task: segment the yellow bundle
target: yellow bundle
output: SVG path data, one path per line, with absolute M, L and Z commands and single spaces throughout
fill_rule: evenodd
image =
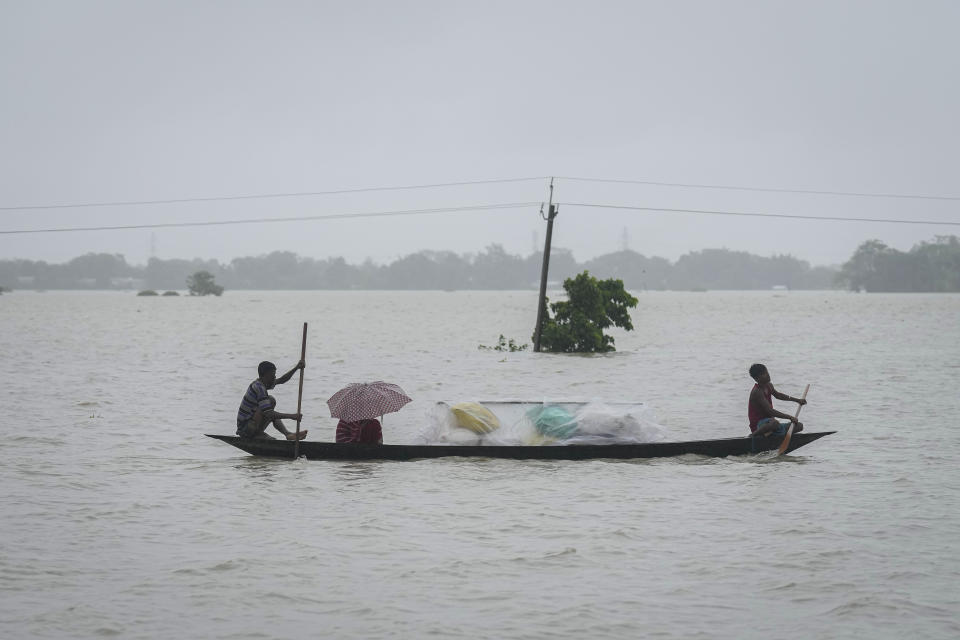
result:
M 491 411 L 479 403 L 475 402 L 463 402 L 451 406 L 450 409 L 456 420 L 457 426 L 467 429 L 478 434 L 485 434 L 493 431 L 500 427 L 500 421 Z

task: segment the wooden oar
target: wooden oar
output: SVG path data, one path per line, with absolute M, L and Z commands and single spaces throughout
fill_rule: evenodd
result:
M 296 425 L 296 436 L 294 448 L 294 460 L 298 459 L 299 455 L 300 430 L 302 397 L 303 385 L 304 369 L 301 367 L 299 378 L 298 400 L 297 405 L 297 413 L 298 417 Z M 307 323 L 304 321 L 303 330 L 301 356 L 301 361 L 305 362 L 305 354 L 307 334 Z
M 777 456 L 781 455 L 785 453 L 789 446 L 793 431 L 795 422 L 791 422 L 788 428 L 783 440 L 779 446 Z M 810 386 L 808 383 L 801 397 L 801 401 L 805 399 Z M 798 418 L 801 409 L 803 405 L 800 404 L 795 414 L 794 419 Z

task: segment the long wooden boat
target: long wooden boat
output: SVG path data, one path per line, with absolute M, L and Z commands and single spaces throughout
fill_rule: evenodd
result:
M 447 445 L 404 445 L 340 444 L 305 440 L 300 442 L 299 455 L 312 460 L 381 460 L 402 461 L 446 457 L 472 457 L 528 460 L 636 459 L 678 456 L 688 454 L 716 457 L 736 456 L 777 450 L 783 438 L 772 436 L 755 440 L 749 437 L 679 442 L 660 442 L 643 444 L 507 446 Z M 246 439 L 235 436 L 205 434 L 253 455 L 291 459 L 294 452 L 294 442 L 283 440 L 260 440 Z M 794 434 L 785 454 L 836 431 Z

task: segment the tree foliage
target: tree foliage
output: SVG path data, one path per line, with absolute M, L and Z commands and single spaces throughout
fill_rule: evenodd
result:
M 604 329 L 614 326 L 630 331 L 633 327 L 628 309 L 636 307 L 638 300 L 624 289 L 623 280 L 609 279 L 601 281 L 584 271 L 575 277 L 566 279 L 563 285 L 568 297 L 566 301 L 550 303 L 549 308 L 553 313 L 552 318 L 547 312 L 541 332 L 541 349 L 545 351 L 564 352 L 607 352 L 615 350 L 613 337 L 605 334 Z
M 527 344 L 517 344 L 513 338 L 508 339 L 502 334 L 500 333 L 498 342 L 492 346 L 483 345 L 483 344 L 478 345 L 478 349 L 482 351 L 515 352 L 525 351 L 530 346 Z
M 207 271 L 203 270 L 195 273 L 188 277 L 186 281 L 190 296 L 202 296 L 211 295 L 220 296 L 225 288 L 214 283 L 214 276 Z
M 921 243 L 905 253 L 889 247 L 877 239 L 862 243 L 836 276 L 837 283 L 853 291 L 884 292 L 960 292 L 960 240 L 955 236 L 937 236 L 934 241 Z
M 174 289 L 182 286 L 186 279 L 198 271 L 206 271 L 217 277 L 223 276 L 223 269 L 217 261 L 196 259 L 191 260 L 177 259 L 161 259 L 153 257 L 148 260 L 146 267 L 142 268 L 142 277 L 146 286 L 155 289 Z

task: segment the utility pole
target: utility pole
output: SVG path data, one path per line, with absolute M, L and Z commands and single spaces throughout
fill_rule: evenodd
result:
M 547 221 L 547 226 L 542 265 L 541 279 L 538 302 L 538 309 L 536 325 L 534 335 L 534 339 L 533 352 L 540 352 L 541 333 L 546 309 L 546 292 L 551 245 L 553 222 L 558 212 L 558 207 L 552 204 L 553 190 L 553 178 L 551 177 L 549 189 L 550 189 L 547 217 L 543 218 Z M 543 212 L 541 207 L 541 217 L 543 217 Z

